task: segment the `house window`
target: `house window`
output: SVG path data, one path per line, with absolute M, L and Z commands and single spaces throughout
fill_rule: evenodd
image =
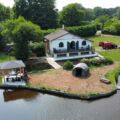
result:
M 64 46 L 63 42 L 60 42 L 59 45 L 59 47 L 64 47 Z
M 70 44 L 70 49 L 75 49 L 75 42 L 73 40 Z
M 83 41 L 82 44 L 84 47 L 86 45 L 86 41 Z

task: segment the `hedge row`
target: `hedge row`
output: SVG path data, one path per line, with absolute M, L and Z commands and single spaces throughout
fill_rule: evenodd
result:
M 74 27 L 67 27 L 66 30 L 76 35 L 77 35 L 85 37 L 91 36 L 95 35 L 97 31 L 96 26 L 95 24 L 91 24 L 91 25 L 80 26 Z

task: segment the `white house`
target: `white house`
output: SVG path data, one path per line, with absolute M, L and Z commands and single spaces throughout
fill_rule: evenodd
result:
M 96 57 L 98 55 L 95 52 L 94 48 L 92 46 L 92 41 L 87 39 L 85 39 L 76 35 L 74 35 L 65 30 L 61 29 L 63 30 L 59 30 L 46 36 L 45 35 L 46 51 L 47 55 L 48 55 L 54 58 L 56 61 L 59 60 L 75 59 L 80 58 Z

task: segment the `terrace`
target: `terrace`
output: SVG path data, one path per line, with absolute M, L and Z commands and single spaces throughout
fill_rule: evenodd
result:
M 81 48 L 75 49 L 64 49 L 66 50 L 56 49 L 54 47 L 53 55 L 54 59 L 55 57 L 57 61 L 57 59 L 61 60 L 59 59 L 64 59 L 64 57 L 68 57 L 65 59 L 69 59 L 67 58 L 71 59 L 77 57 L 75 58 L 88 57 L 94 57 L 94 55 L 97 56 L 95 52 L 95 49 L 92 47 L 85 47 L 87 48 L 82 47 Z

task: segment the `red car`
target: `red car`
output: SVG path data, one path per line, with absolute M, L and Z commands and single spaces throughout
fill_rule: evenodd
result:
M 110 42 L 99 42 L 99 46 L 100 46 L 104 49 L 116 49 L 117 47 L 118 46 Z

